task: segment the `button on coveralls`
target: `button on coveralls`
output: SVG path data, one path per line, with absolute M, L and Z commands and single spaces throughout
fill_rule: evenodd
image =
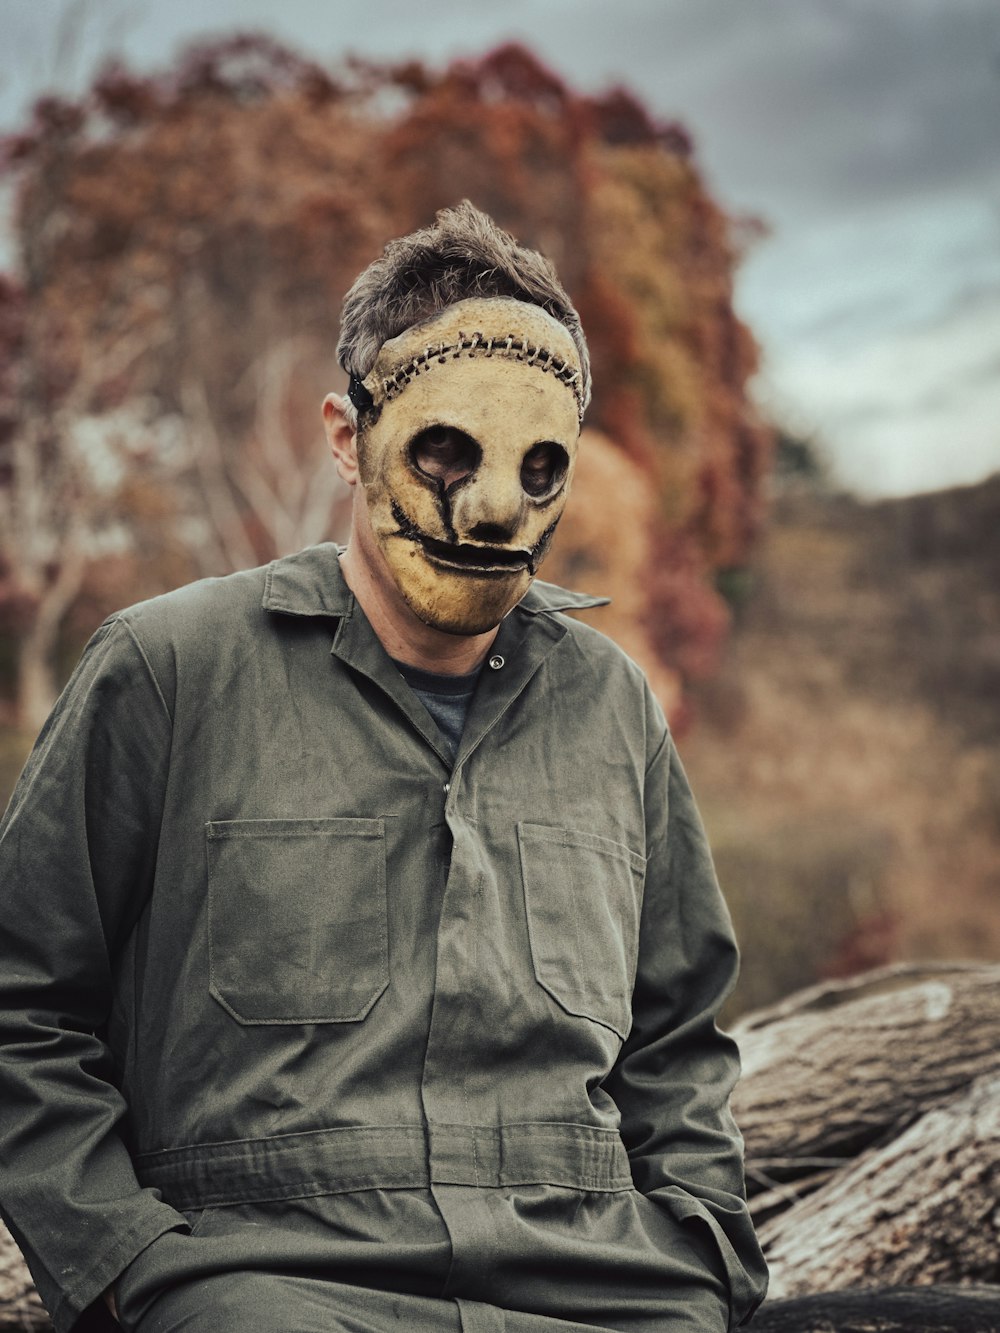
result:
M 698 816 L 662 714 L 637 667 L 603 635 L 558 613 L 597 602 L 537 582 L 501 625 L 494 649 L 505 665 L 483 671 L 453 767 L 435 725 L 396 670 L 341 577 L 336 546 L 322 545 L 257 570 L 196 584 L 114 615 L 96 633 L 38 742 L 13 797 L 0 837 L 0 1205 L 60 1333 L 87 1322 L 86 1310 L 115 1281 L 124 1327 L 146 1330 L 462 1330 L 466 1333 L 557 1333 L 561 1330 L 722 1330 L 741 1321 L 762 1297 L 766 1274 L 743 1198 L 741 1140 L 726 1108 L 738 1055 L 713 1018 L 735 975 L 735 947 Z

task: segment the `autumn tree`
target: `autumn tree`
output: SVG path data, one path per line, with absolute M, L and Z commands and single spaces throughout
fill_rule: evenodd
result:
M 54 655 L 62 622 L 79 594 L 93 563 L 127 542 L 127 516 L 122 503 L 126 478 L 133 491 L 142 488 L 156 424 L 145 419 L 140 398 L 122 399 L 119 390 L 138 361 L 157 344 L 155 326 L 136 327 L 130 320 L 116 328 L 114 337 L 80 355 L 76 311 L 38 283 L 30 265 L 24 284 L 0 278 L 0 613 L 11 628 L 16 649 L 15 694 L 17 719 L 26 730 L 38 730 L 52 705 L 56 687 Z
M 741 560 L 759 519 L 768 438 L 752 416 L 745 389 L 755 350 L 730 305 L 734 253 L 727 221 L 705 191 L 683 128 L 659 123 L 624 89 L 596 98 L 580 96 L 520 46 L 434 71 L 414 62 L 385 67 L 352 60 L 332 74 L 262 37 L 241 37 L 191 50 L 172 68 L 150 79 L 109 68 L 80 103 L 47 102 L 30 127 L 7 145 L 6 172 L 17 188 L 18 284 L 31 308 L 58 312 L 60 334 L 49 355 L 94 396 L 90 413 L 135 408 L 155 440 L 167 521 L 183 538 L 193 572 L 219 572 L 265 559 L 337 531 L 343 500 L 323 455 L 316 408 L 326 389 L 343 386 L 332 364 L 342 292 L 388 238 L 429 222 L 437 209 L 468 196 L 526 243 L 549 253 L 579 306 L 592 344 L 596 387 L 590 421 L 610 443 L 596 447 L 609 484 L 580 503 L 608 507 L 607 515 L 568 517 L 550 569 L 556 577 L 582 531 L 608 529 L 608 517 L 624 512 L 635 468 L 653 502 L 635 524 L 642 552 L 624 565 L 606 540 L 594 556 L 592 585 L 634 606 L 633 644 L 675 681 L 706 669 L 725 626 L 725 608 L 713 589 L 713 570 Z M 39 383 L 40 343 L 21 343 L 22 377 Z M 17 447 L 35 457 L 39 447 L 22 431 Z M 50 416 L 55 390 L 46 387 L 39 403 Z

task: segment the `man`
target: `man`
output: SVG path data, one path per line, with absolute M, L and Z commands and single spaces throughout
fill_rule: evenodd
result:
M 351 401 L 328 397 L 323 409 L 337 469 L 354 491 L 350 540 L 167 595 L 112 617 L 97 632 L 39 741 L 11 802 L 0 842 L 3 928 L 0 1203 L 59 1331 L 86 1327 L 105 1298 L 127 1330 L 423 1331 L 726 1330 L 759 1302 L 766 1278 L 743 1198 L 740 1140 L 726 1108 L 738 1058 L 713 1018 L 735 975 L 735 949 L 696 811 L 661 712 L 635 665 L 604 637 L 560 613 L 598 602 L 533 580 L 567 498 L 589 386 L 587 351 L 577 316 L 550 266 L 466 204 L 386 249 L 346 297 L 340 350 Z

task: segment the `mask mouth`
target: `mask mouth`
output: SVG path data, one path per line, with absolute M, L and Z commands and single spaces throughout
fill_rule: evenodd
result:
M 451 572 L 460 572 L 480 576 L 484 575 L 501 576 L 526 571 L 535 572 L 535 553 L 528 549 L 469 543 L 443 541 L 423 532 L 405 513 L 395 500 L 392 500 L 392 514 L 398 526 L 398 535 L 419 544 L 429 561 Z
M 449 570 L 480 574 L 506 574 L 529 570 L 531 565 L 531 552 L 522 548 L 510 548 L 464 543 L 449 543 L 421 534 L 416 539 L 420 542 L 427 557 L 435 564 L 446 566 Z

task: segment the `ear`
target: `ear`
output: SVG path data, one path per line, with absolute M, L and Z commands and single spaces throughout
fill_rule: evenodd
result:
M 341 478 L 350 486 L 356 486 L 359 476 L 356 434 L 346 417 L 344 400 L 339 396 L 331 393 L 323 400 L 322 411 L 327 435 L 337 471 Z

